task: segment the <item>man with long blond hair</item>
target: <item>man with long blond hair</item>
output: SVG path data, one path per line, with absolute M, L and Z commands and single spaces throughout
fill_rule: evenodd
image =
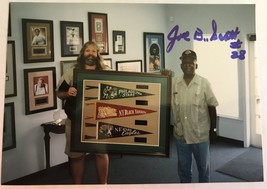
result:
M 65 152 L 69 158 L 72 176 L 75 184 L 82 184 L 83 179 L 84 175 L 85 159 L 85 153 L 78 152 L 74 152 L 70 151 L 71 124 L 71 120 L 73 119 L 75 113 L 74 104 L 77 93 L 77 89 L 73 85 L 73 70 L 75 69 L 70 69 L 61 77 L 58 83 L 57 92 L 58 97 L 65 102 L 64 107 L 67 117 L 65 124 L 66 128 L 66 143 Z M 77 64 L 75 67 L 76 69 L 99 70 L 109 70 L 109 67 L 103 64 L 103 59 L 100 54 L 99 49 L 96 43 L 91 41 L 84 44 L 77 59 Z M 108 154 L 104 153 L 97 153 L 95 154 L 97 173 L 100 184 L 107 184 L 108 175 L 109 159 Z

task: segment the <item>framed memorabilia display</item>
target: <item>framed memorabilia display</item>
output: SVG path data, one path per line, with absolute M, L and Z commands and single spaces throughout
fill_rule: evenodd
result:
M 165 61 L 164 34 L 162 33 L 151 33 L 145 32 L 144 35 L 144 57 L 145 65 L 144 63 L 145 71 L 146 72 L 159 72 L 160 70 L 165 68 Z
M 22 19 L 22 25 L 23 43 L 24 63 L 46 62 L 50 62 L 54 61 L 54 48 L 53 27 L 53 21 L 49 20 L 24 19 Z
M 97 44 L 100 50 L 100 54 L 104 55 L 108 55 L 109 53 L 108 31 L 108 18 L 107 14 L 101 13 L 88 12 L 89 30 L 89 40 L 95 41 Z
M 64 57 L 71 56 L 75 56 L 79 55 L 81 49 L 84 42 L 83 31 L 83 22 L 76 22 L 60 21 L 61 37 L 61 56 Z
M 125 35 L 125 31 L 113 31 L 113 54 L 125 54 L 126 52 Z
M 68 69 L 72 68 L 77 64 L 77 60 L 69 60 L 65 61 L 61 61 L 60 63 L 61 69 L 61 75 L 63 75 Z
M 142 60 L 128 60 L 126 61 L 116 61 L 116 71 L 120 71 L 135 72 L 142 72 Z
M 16 66 L 15 49 L 15 41 L 8 41 L 7 44 L 7 49 L 6 70 L 5 83 L 6 81 L 5 88 L 5 97 L 10 97 L 17 96 L 17 89 L 16 72 Z
M 112 68 L 112 58 L 105 58 L 104 60 L 104 64 L 110 67 L 111 70 Z
M 31 114 L 37 113 L 50 110 L 55 109 L 57 108 L 56 93 L 55 91 L 56 87 L 56 80 L 55 67 L 48 67 L 44 68 L 24 69 L 24 73 L 25 93 L 25 109 L 26 115 Z
M 4 113 L 4 117 L 3 134 L 3 151 L 9 150 L 15 148 L 16 146 L 16 142 L 15 125 L 15 115 L 14 106 L 14 102 L 10 102 L 12 103 L 7 103 L 5 104 Z
M 97 71 L 87 70 L 75 70 L 74 75 L 74 86 L 76 86 L 78 92 L 76 101 L 75 124 L 77 127 L 72 127 L 71 147 L 73 151 L 98 152 L 131 153 L 165 156 L 169 156 L 169 135 L 170 113 L 170 77 L 165 76 L 158 74 L 127 72 Z

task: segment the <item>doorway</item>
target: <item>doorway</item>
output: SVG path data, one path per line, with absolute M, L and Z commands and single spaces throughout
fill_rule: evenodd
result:
M 250 105 L 251 109 L 250 114 L 250 142 L 251 146 L 260 147 L 261 149 L 262 145 L 262 141 L 261 138 L 262 134 L 261 107 L 260 86 L 259 69 L 259 65 L 257 51 L 256 35 L 250 35 L 248 36 L 249 42 L 248 41 L 249 63 L 250 84 Z

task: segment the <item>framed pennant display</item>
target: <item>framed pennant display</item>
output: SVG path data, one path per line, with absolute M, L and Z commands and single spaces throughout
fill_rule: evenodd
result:
M 170 96 L 170 77 L 157 74 L 126 72 L 98 71 L 81 70 L 74 70 L 74 84 L 77 88 L 78 93 L 76 101 L 75 122 L 76 127 L 72 127 L 72 139 L 71 147 L 73 151 L 94 152 L 103 152 L 126 153 L 155 155 L 168 156 L 169 152 Z

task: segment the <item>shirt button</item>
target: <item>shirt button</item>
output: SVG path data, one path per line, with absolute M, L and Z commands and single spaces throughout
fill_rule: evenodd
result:
M 187 117 L 184 118 L 187 119 Z

